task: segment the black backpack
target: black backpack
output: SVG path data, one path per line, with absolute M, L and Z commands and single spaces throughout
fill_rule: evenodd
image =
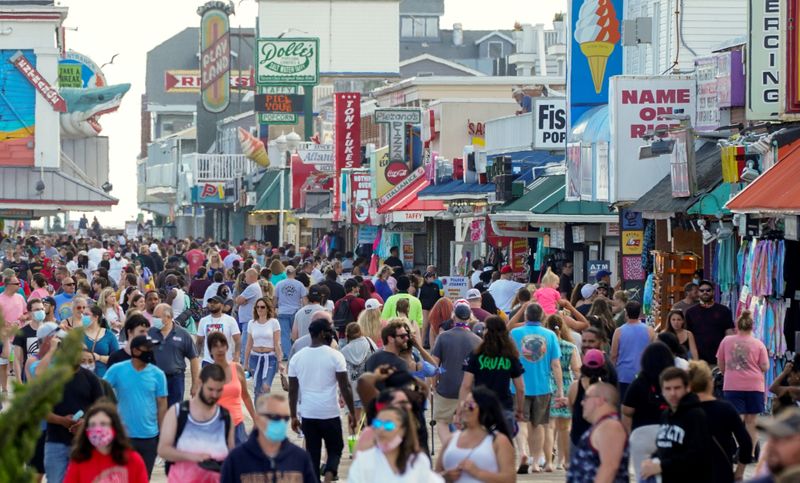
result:
M 350 296 L 346 296 L 338 301 L 334 308 L 333 319 L 335 329 L 340 332 L 344 331 L 348 323 L 356 321 L 350 309 L 350 303 L 354 297 Z
M 177 419 L 177 426 L 173 445 L 176 445 L 187 423 L 190 412 L 190 400 L 185 400 L 180 403 Z M 227 438 L 232 424 L 232 420 L 229 411 L 222 406 L 218 406 L 221 412 L 221 415 L 224 421 L 225 433 L 225 439 L 227 444 Z M 165 471 L 168 475 L 172 462 L 165 461 Z

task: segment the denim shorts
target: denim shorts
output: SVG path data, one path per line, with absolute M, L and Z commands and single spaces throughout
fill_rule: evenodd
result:
M 765 410 L 764 393 L 759 391 L 724 391 L 724 398 L 734 406 L 739 414 L 762 414 Z

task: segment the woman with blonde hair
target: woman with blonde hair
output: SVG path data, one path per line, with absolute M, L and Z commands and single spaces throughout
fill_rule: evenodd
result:
M 368 299 L 365 304 L 365 308 L 359 315 L 357 322 L 361 328 L 362 334 L 372 340 L 379 348 L 383 348 L 381 333 L 384 324 L 381 318 L 381 305 L 374 299 Z
M 125 321 L 125 314 L 123 310 L 120 306 L 116 295 L 113 288 L 109 287 L 102 290 L 98 298 L 97 304 L 102 311 L 105 318 L 114 333 L 118 335 Z
M 224 264 L 222 258 L 217 250 L 211 249 L 207 255 L 208 264 L 207 268 L 208 272 L 208 278 L 213 279 L 214 274 L 220 271 L 224 273 Z
M 287 278 L 287 275 L 285 271 L 285 267 L 282 262 L 278 259 L 274 259 L 270 264 L 269 269 L 271 273 L 270 277 L 270 281 L 273 285 L 277 285 L 281 281 Z
M 566 468 L 569 462 L 570 439 L 569 439 L 572 414 L 569 407 L 560 407 L 555 405 L 557 389 L 554 378 L 550 378 L 551 390 L 553 395 L 550 404 L 550 422 L 546 429 L 544 448 L 546 463 L 549 459 L 547 455 L 552 455 L 554 442 L 557 443 L 558 456 L 557 469 Z M 562 372 L 563 387 L 570 387 L 576 375 L 580 373 L 581 365 L 579 350 L 573 342 L 572 331 L 560 315 L 555 314 L 547 317 L 546 322 L 547 328 L 555 332 L 558 337 L 561 354 L 560 360 Z M 546 464 L 545 471 L 552 469 L 552 464 Z
M 757 441 L 756 417 L 765 411 L 765 374 L 769 369 L 769 360 L 767 350 L 763 342 L 753 336 L 754 322 L 750 311 L 744 310 L 737 320 L 738 333 L 726 336 L 721 342 L 716 355 L 719 369 L 724 374 L 723 385 L 725 399 L 732 403 L 742 418 L 753 441 Z
M 262 296 L 270 300 L 274 300 L 275 288 L 273 284 L 269 281 L 265 279 L 260 278 L 258 282 L 262 292 Z

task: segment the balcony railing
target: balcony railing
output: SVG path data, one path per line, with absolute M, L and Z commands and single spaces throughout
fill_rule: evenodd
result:
M 176 165 L 173 163 L 163 163 L 146 167 L 146 185 L 147 190 L 155 188 L 177 190 Z
M 194 174 L 194 178 L 195 182 L 219 181 L 225 181 L 234 179 L 240 176 L 247 176 L 257 170 L 257 165 L 244 155 L 238 154 L 234 155 L 230 154 L 206 154 L 192 153 L 183 155 L 183 164 L 189 166 Z
M 492 120 L 486 122 L 485 148 L 488 155 L 499 154 L 510 152 L 528 150 L 532 149 L 534 132 L 534 118 L 532 112 L 519 115 L 505 117 Z

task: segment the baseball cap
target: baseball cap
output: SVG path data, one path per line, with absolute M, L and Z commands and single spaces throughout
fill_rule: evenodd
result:
M 144 347 L 147 348 L 151 348 L 158 343 L 146 335 L 141 335 L 131 339 L 130 344 L 130 348 L 131 350 Z
M 590 349 L 583 355 L 583 365 L 590 368 L 595 369 L 605 366 L 605 356 L 603 352 L 597 349 Z
M 612 275 L 612 272 L 611 272 L 607 270 L 601 270 L 597 272 L 596 277 L 597 280 L 604 278 L 604 277 Z
M 591 297 L 593 295 L 597 288 L 597 286 L 592 284 L 585 284 L 581 289 L 581 294 L 584 299 Z
M 371 298 L 365 301 L 365 309 L 369 310 L 373 309 L 377 309 L 381 307 L 381 305 L 379 301 L 373 298 Z
M 463 304 L 459 304 L 455 306 L 454 311 L 455 317 L 461 320 L 469 320 L 472 315 L 471 308 L 467 305 Z
M 758 429 L 765 431 L 770 436 L 781 438 L 791 436 L 800 433 L 800 408 L 796 407 L 789 407 L 781 412 L 778 416 L 772 417 L 763 417 L 758 419 L 757 425 Z
M 322 293 L 317 285 L 312 285 L 308 290 L 308 298 L 313 301 L 317 301 L 321 300 Z
M 221 296 L 214 296 L 207 299 L 207 303 L 216 302 L 221 304 L 225 302 L 224 301 Z
M 158 248 L 156 244 L 154 243 L 149 246 L 149 251 L 152 253 L 154 253 L 158 251 Z
M 48 296 L 43 298 L 42 297 L 42 302 L 45 303 L 46 303 L 52 306 L 56 306 L 58 304 L 57 303 L 54 298 L 55 297 Z
M 500 271 L 501 274 L 505 274 L 512 273 L 513 271 L 513 269 L 508 265 L 504 266 L 503 266 Z
M 479 290 L 472 288 L 474 289 L 469 289 L 466 293 L 466 299 L 469 300 L 481 299 L 481 294 Z
M 39 341 L 43 340 L 54 333 L 58 331 L 59 328 L 57 324 L 53 322 L 46 322 L 39 326 L 36 332 L 36 336 Z

